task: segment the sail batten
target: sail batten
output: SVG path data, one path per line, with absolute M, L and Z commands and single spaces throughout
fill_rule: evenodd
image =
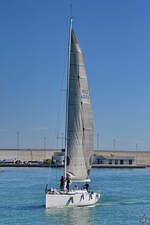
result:
M 89 175 L 91 166 L 91 159 L 93 148 L 93 126 L 92 111 L 90 95 L 88 81 L 84 61 L 82 51 L 80 47 L 74 31 L 72 28 L 71 31 L 70 62 L 69 69 L 70 67 L 69 76 L 68 104 L 67 111 L 68 114 L 67 117 L 68 118 L 67 125 L 68 123 L 67 132 L 67 165 L 66 172 L 68 176 L 69 176 L 71 180 L 85 180 L 89 179 Z

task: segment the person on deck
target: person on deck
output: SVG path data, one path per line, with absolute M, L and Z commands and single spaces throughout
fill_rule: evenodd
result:
M 70 181 L 69 177 L 68 179 L 67 177 L 67 182 L 66 187 L 69 192 Z
M 86 185 L 85 183 L 84 187 L 88 192 L 89 186 L 89 185 L 86 181 Z
M 65 177 L 61 176 L 60 185 L 60 190 L 63 190 L 64 186 L 64 178 Z

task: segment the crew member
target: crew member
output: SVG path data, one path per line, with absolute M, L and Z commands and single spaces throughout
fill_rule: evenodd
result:
M 65 177 L 61 176 L 60 183 L 60 190 L 63 190 L 64 186 L 64 178 Z
M 70 180 L 67 176 L 67 182 L 66 187 L 69 192 Z
M 86 185 L 85 183 L 84 187 L 88 192 L 89 186 L 89 185 L 86 181 Z

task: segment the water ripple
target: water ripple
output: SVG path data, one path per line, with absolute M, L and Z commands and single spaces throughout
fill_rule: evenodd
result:
M 0 209 L 4 209 L 15 210 L 35 210 L 43 208 L 45 208 L 45 205 L 26 205 L 28 206 L 19 205 L 11 206 L 13 205 L 9 206 L 5 205 L 4 206 L 0 206 Z

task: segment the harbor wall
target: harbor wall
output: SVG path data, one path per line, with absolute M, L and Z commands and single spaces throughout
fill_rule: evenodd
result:
M 62 150 L 54 149 L 0 149 L 0 160 L 9 160 L 14 159 L 24 161 L 43 161 L 45 159 L 51 159 L 54 152 L 59 152 Z
M 54 152 L 61 152 L 61 149 L 0 149 L 0 160 L 7 160 L 14 159 L 24 161 L 42 161 L 49 158 L 51 159 Z M 94 154 L 98 155 L 107 156 L 133 156 L 134 158 L 134 163 L 137 164 L 146 165 L 150 165 L 150 151 L 127 151 L 123 150 L 121 151 L 115 150 L 117 151 L 109 150 L 96 150 L 95 149 Z

